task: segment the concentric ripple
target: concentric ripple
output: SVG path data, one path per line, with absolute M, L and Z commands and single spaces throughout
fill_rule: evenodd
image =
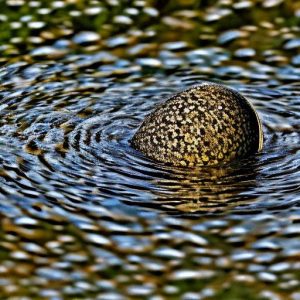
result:
M 181 0 L 163 1 L 79 0 L 73 1 L 5 0 L 1 2 L 0 23 L 0 225 L 0 299 L 18 300 L 37 299 L 157 300 L 163 299 L 186 300 L 210 299 L 260 300 L 265 299 L 299 300 L 300 275 L 300 124 L 300 108 L 299 1 L 263 0 L 185 1 Z M 249 158 L 214 168 L 175 168 L 149 160 L 131 147 L 129 141 L 146 115 L 159 103 L 172 94 L 203 81 L 222 83 L 238 90 L 252 101 L 263 121 L 265 140 L 263 151 Z
M 52 82 L 24 78 L 23 64 L 17 81 L 8 80 L 2 89 L 2 112 L 1 139 L 3 158 L 7 159 L 11 156 L 18 170 L 19 161 L 25 162 L 31 174 L 35 173 L 46 179 L 42 187 L 35 185 L 32 175 L 22 174 L 26 179 L 19 180 L 3 167 L 8 185 L 12 185 L 16 190 L 21 189 L 23 194 L 34 185 L 35 192 L 46 196 L 56 191 L 61 199 L 78 198 L 80 202 L 99 200 L 103 206 L 113 206 L 117 202 L 132 207 L 147 209 L 163 210 L 173 214 L 183 212 L 211 212 L 235 210 L 239 211 L 248 210 L 275 209 L 282 206 L 292 206 L 298 203 L 299 181 L 299 115 L 299 87 L 294 84 L 287 89 L 286 85 L 271 89 L 258 85 L 229 84 L 243 93 L 252 100 L 263 120 L 265 139 L 264 150 L 253 157 L 234 162 L 230 165 L 211 168 L 173 168 L 147 159 L 140 153 L 130 147 L 130 139 L 147 113 L 168 95 L 178 91 L 178 82 L 184 82 L 187 87 L 191 82 L 189 76 L 179 78 L 175 76 L 149 85 L 121 82 L 117 85 L 89 80 L 88 86 L 102 86 L 101 93 L 94 90 L 81 93 L 80 81 Z M 51 66 L 43 71 L 47 77 L 47 72 L 53 73 Z M 10 73 L 10 69 L 1 72 Z M 25 180 L 29 185 L 22 185 Z M 16 68 L 14 75 L 19 74 Z M 11 152 L 8 157 L 5 151 Z M 46 91 L 51 86 L 51 92 Z

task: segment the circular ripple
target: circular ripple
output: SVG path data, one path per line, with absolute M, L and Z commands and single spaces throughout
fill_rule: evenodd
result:
M 299 29 L 294 21 L 299 12 L 296 1 L 238 1 L 202 1 L 199 7 L 189 1 L 183 5 L 155 5 L 155 1 L 118 1 L 72 1 L 2 1 L 0 21 L 3 30 L 0 63 L 6 66 L 0 69 L 0 249 L 1 256 L 0 271 L 1 299 L 64 299 L 161 298 L 200 299 L 238 298 L 299 299 L 300 248 L 299 237 L 300 212 L 299 189 L 299 120 L 300 116 Z M 263 120 L 266 140 L 263 152 L 246 160 L 236 162 L 225 168 L 186 169 L 172 168 L 149 160 L 129 147 L 129 140 L 145 116 L 162 99 L 179 90 L 210 79 L 233 87 L 252 99 Z
M 18 193 L 35 198 L 39 196 L 64 207 L 94 204 L 111 207 L 128 206 L 135 210 L 144 209 L 163 211 L 173 214 L 229 211 L 233 209 L 237 212 L 250 211 L 254 213 L 263 209 L 278 209 L 283 206 L 293 206 L 299 199 L 294 197 L 299 191 L 299 173 L 298 169 L 299 155 L 299 87 L 293 83 L 293 94 L 288 86 L 279 87 L 276 91 L 257 85 L 232 85 L 250 98 L 257 107 L 263 120 L 265 136 L 265 143 L 263 151 L 247 159 L 236 161 L 227 166 L 199 168 L 174 168 L 148 159 L 130 147 L 129 141 L 145 116 L 152 110 L 155 105 L 177 90 L 178 80 L 175 76 L 151 86 L 141 84 L 119 83 L 115 85 L 99 82 L 102 91 L 91 91 L 81 92 L 82 88 L 78 80 L 64 83 L 60 83 L 24 78 L 20 75 L 18 83 L 13 82 L 9 76 L 4 85 L 15 91 L 10 93 L 3 91 L 1 134 L 2 161 L 8 160 L 2 167 L 7 186 Z M 194 82 L 187 76 L 179 79 L 187 86 Z M 54 70 L 50 67 L 44 70 L 45 77 Z M 6 72 L 18 73 L 18 66 Z

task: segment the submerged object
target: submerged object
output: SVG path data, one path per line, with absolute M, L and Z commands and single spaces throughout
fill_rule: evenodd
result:
M 215 165 L 229 162 L 235 159 L 246 157 L 262 149 L 263 145 L 263 134 L 261 122 L 257 113 L 249 101 L 237 91 L 219 84 L 205 82 L 174 95 L 161 104 L 151 113 L 145 119 L 131 140 L 132 146 L 151 159 L 177 166 L 192 166 Z

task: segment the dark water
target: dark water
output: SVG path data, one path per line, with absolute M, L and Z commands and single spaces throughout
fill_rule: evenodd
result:
M 153 300 L 174 299 L 300 299 L 300 38 L 300 6 L 298 1 L 184 1 L 37 1 L 7 0 L 0 3 L 0 49 L 1 53 L 0 88 L 0 299 L 149 299 Z M 129 146 L 129 141 L 146 114 L 167 96 L 203 80 L 218 82 L 237 89 L 252 101 L 262 119 L 265 137 L 264 151 L 252 157 L 220 168 L 172 168 L 149 160 Z

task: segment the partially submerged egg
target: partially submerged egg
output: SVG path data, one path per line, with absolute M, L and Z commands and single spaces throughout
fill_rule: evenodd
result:
M 131 142 L 133 147 L 149 158 L 176 166 L 192 166 L 215 165 L 229 162 L 235 159 L 246 157 L 262 149 L 263 145 L 263 135 L 261 122 L 255 109 L 247 99 L 235 90 L 218 84 L 204 82 L 174 95 L 159 106 L 147 116 L 133 137 Z

